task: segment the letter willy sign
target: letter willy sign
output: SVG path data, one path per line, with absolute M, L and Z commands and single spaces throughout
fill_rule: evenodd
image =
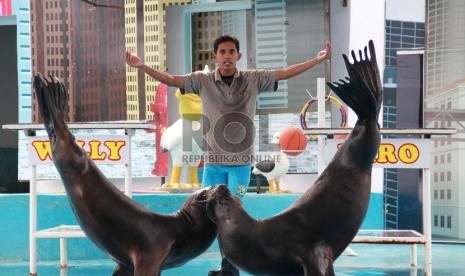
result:
M 374 168 L 430 168 L 431 141 L 428 139 L 382 139 L 381 142 L 378 153 L 374 161 Z M 327 161 L 331 159 L 344 140 L 332 139 L 328 139 L 327 144 L 325 157 Z
M 92 160 L 97 164 L 129 164 L 129 154 L 130 152 L 129 137 L 122 135 L 110 135 L 106 136 L 98 136 L 76 137 L 77 142 L 87 153 Z M 29 165 L 48 165 L 52 164 L 52 154 L 51 145 L 48 137 L 29 137 L 28 149 Z

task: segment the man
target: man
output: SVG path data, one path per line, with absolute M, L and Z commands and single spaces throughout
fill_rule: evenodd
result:
M 250 70 L 240 71 L 236 66 L 237 61 L 241 59 L 240 46 L 238 39 L 228 35 L 224 35 L 217 38 L 214 42 L 213 58 L 216 64 L 216 68 L 213 72 L 207 73 L 198 71 L 185 75 L 172 75 L 152 68 L 146 65 L 137 57 L 126 51 L 126 61 L 128 65 L 140 69 L 160 82 L 198 94 L 202 101 L 204 132 L 206 142 L 204 160 L 205 164 L 202 183 L 204 187 L 220 184 L 227 184 L 232 193 L 241 198 L 245 195 L 249 184 L 253 151 L 254 127 L 253 123 L 256 110 L 256 100 L 259 93 L 265 91 L 276 91 L 278 81 L 288 79 L 306 71 L 330 57 L 331 53 L 330 43 L 326 42 L 325 49 L 319 52 L 313 59 L 281 69 L 273 70 Z M 222 269 L 209 275 L 239 275 L 238 271 L 223 258 Z

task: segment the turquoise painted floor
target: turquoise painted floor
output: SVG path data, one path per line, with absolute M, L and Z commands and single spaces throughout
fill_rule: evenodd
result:
M 335 266 L 336 275 L 345 276 L 372 276 L 376 275 L 395 276 L 403 276 L 424 275 L 423 264 L 423 246 L 418 245 L 418 268 L 410 268 L 409 264 L 410 256 L 410 245 L 378 245 L 354 244 L 349 247 L 357 253 L 355 257 L 343 255 L 336 261 Z M 61 271 L 58 267 L 58 261 L 42 261 L 38 263 L 38 276 L 52 276 L 56 275 L 65 276 L 90 275 L 94 276 L 103 275 L 111 275 L 115 266 L 111 260 L 103 259 L 105 260 L 87 260 L 83 261 L 75 260 L 69 260 L 70 267 Z M 433 243 L 433 275 L 443 276 L 447 275 L 460 276 L 465 276 L 465 244 L 451 244 Z M 218 253 L 206 253 L 181 267 L 163 271 L 162 276 L 168 276 L 207 275 L 208 271 L 217 267 L 220 261 L 220 257 Z M 29 264 L 26 262 L 16 262 L 0 261 L 0 276 L 24 276 L 29 275 Z M 241 275 L 246 276 L 251 274 L 241 272 Z

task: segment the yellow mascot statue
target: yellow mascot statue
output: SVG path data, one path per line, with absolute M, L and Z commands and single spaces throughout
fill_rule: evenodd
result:
M 202 113 L 202 104 L 199 96 L 193 93 L 182 93 L 179 88 L 175 94 L 179 101 L 179 112 L 182 117 L 166 129 L 162 134 L 160 144 L 162 151 L 169 152 L 172 160 L 173 166 L 169 182 L 162 185 L 163 188 L 176 189 L 196 189 L 200 188 L 200 183 L 198 179 L 198 168 L 201 161 L 202 154 L 202 150 L 193 137 L 190 137 L 191 141 L 191 147 L 183 145 L 183 139 L 189 139 L 189 137 L 183 137 L 183 127 L 192 127 L 192 132 L 198 132 L 201 126 L 200 121 Z M 182 170 L 186 165 L 189 170 L 189 179 L 188 183 L 181 183 L 181 178 Z

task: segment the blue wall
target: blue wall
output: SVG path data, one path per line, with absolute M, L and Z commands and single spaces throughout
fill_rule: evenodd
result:
M 0 261 L 5 260 L 29 260 L 29 252 L 28 226 L 29 222 L 29 198 L 27 194 L 0 194 Z M 38 230 L 63 224 L 77 224 L 65 195 L 38 195 Z M 299 196 L 296 194 L 278 195 L 256 194 L 247 194 L 244 199 L 245 206 L 250 215 L 256 218 L 265 218 L 273 215 L 281 211 L 291 204 Z M 178 210 L 186 198 L 186 194 L 162 194 L 158 195 L 148 194 L 136 194 L 133 198 L 158 213 L 170 213 Z M 68 239 L 68 259 L 85 259 L 108 258 L 87 239 Z M 372 194 L 370 205 L 367 216 L 362 228 L 369 229 L 383 229 L 383 194 Z M 38 260 L 59 260 L 59 239 L 38 239 Z M 216 242 L 210 250 L 217 250 Z
M 13 13 L 16 17 L 17 33 L 17 52 L 18 76 L 18 108 L 19 112 L 18 121 L 20 123 L 30 123 L 32 116 L 32 109 L 31 105 L 32 101 L 32 89 L 31 80 L 32 76 L 31 67 L 31 53 L 30 30 L 30 21 L 29 0 L 12 0 L 13 8 Z M 10 123 L 16 123 L 15 121 Z

